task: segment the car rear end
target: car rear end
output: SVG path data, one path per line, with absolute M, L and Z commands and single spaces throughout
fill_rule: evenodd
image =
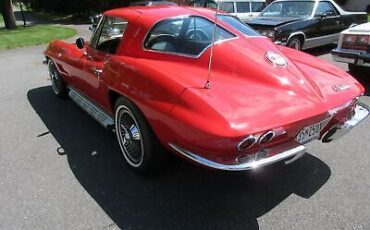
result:
M 351 28 L 342 32 L 339 37 L 338 47 L 331 51 L 332 56 L 334 61 L 348 63 L 350 67 L 350 69 L 355 66 L 370 67 L 370 23 L 367 23 Z

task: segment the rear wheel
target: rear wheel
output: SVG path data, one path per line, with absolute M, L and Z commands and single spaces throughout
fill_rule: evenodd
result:
M 63 80 L 56 67 L 54 63 L 50 58 L 48 61 L 48 70 L 50 78 L 52 88 L 55 95 L 59 97 L 65 98 L 67 95 L 67 89 Z
M 294 37 L 292 37 L 289 41 L 288 40 L 287 47 L 297 50 L 302 50 L 302 42 L 300 38 L 296 36 Z
M 145 118 L 136 106 L 126 98 L 120 97 L 115 104 L 115 127 L 117 139 L 122 153 L 127 164 L 136 171 L 143 172 L 148 172 L 159 169 L 160 165 L 164 162 L 166 158 L 165 153 L 153 132 L 147 122 Z

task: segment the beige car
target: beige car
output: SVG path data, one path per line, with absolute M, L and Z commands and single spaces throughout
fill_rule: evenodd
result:
M 337 48 L 331 51 L 333 60 L 340 62 L 348 63 L 350 72 L 355 72 L 361 68 L 364 67 L 370 68 L 370 22 L 368 22 L 345 30 L 340 34 Z

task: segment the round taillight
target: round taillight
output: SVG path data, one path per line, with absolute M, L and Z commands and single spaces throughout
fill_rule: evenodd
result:
M 256 142 L 256 138 L 253 136 L 251 135 L 241 141 L 238 145 L 238 150 L 243 151 L 244 151 L 252 147 Z
M 259 140 L 259 144 L 262 145 L 266 144 L 272 140 L 275 136 L 275 132 L 273 131 L 269 131 L 260 136 Z

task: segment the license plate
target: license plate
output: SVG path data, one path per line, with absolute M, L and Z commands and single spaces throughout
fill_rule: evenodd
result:
M 321 127 L 320 123 L 316 123 L 318 124 L 311 125 L 304 128 L 300 131 L 296 138 L 296 141 L 301 144 L 305 144 L 310 142 L 314 140 L 319 138 Z

